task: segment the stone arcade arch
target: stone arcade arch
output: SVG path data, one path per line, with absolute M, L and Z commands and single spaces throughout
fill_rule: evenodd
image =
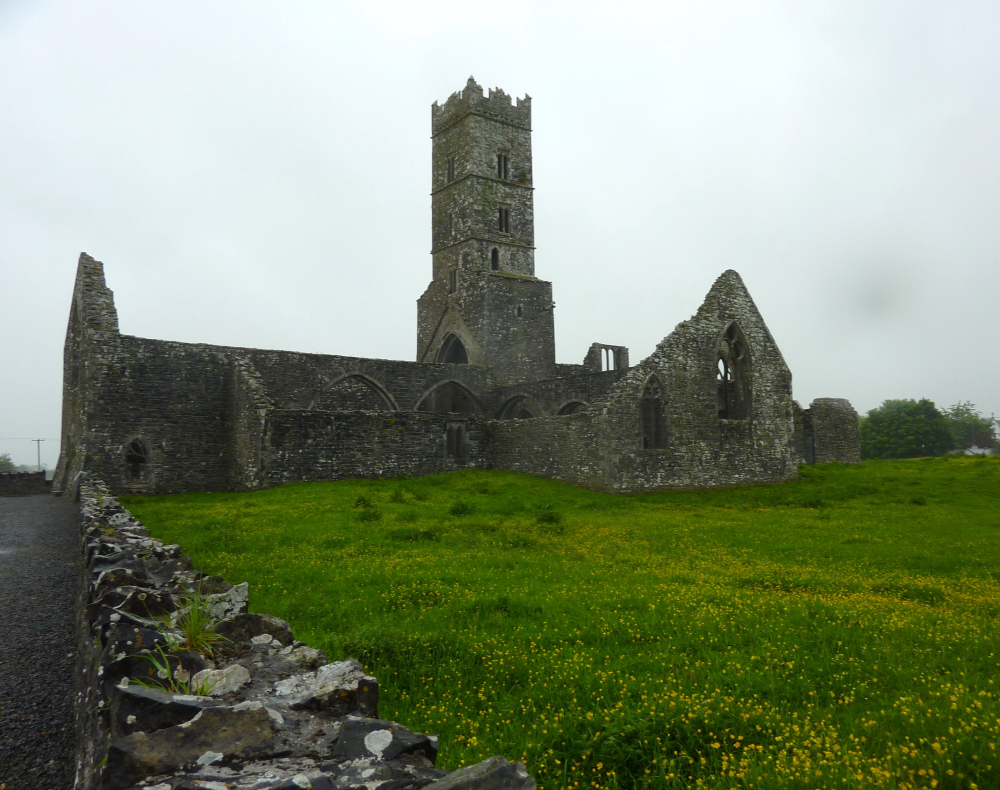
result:
M 727 327 L 720 341 L 718 354 L 716 375 L 718 418 L 728 420 L 750 420 L 752 404 L 751 371 L 751 358 L 749 346 L 742 331 L 737 322 L 733 321 Z
M 330 411 L 365 410 L 370 411 L 399 411 L 398 406 L 389 392 L 376 381 L 361 373 L 348 373 L 332 381 L 323 388 L 323 393 L 318 403 L 319 408 Z
M 449 333 L 444 340 L 436 356 L 435 361 L 440 363 L 457 364 L 469 364 L 469 358 L 465 346 L 459 337 L 453 333 Z
M 416 406 L 416 411 L 439 413 L 482 414 L 482 407 L 475 395 L 466 387 L 456 381 L 446 381 L 437 385 L 425 394 Z
M 588 404 L 585 402 L 577 400 L 571 400 L 562 405 L 557 412 L 557 416 L 562 416 L 574 414 L 587 408 Z
M 530 419 L 540 416 L 538 408 L 524 395 L 517 395 L 510 398 L 502 405 L 497 414 L 497 418 L 502 420 L 513 419 Z

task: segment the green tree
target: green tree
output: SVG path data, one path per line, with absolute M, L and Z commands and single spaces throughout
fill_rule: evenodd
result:
M 918 401 L 904 399 L 900 400 L 886 400 L 880 407 L 870 410 L 859 426 L 862 458 L 867 459 L 908 458 L 943 454 L 955 446 L 949 421 L 936 407 L 932 401 L 925 399 Z
M 993 447 L 995 443 L 992 422 L 982 416 L 971 402 L 965 400 L 945 409 L 943 413 L 947 420 L 956 446 L 962 448 L 967 448 L 973 445 L 980 447 Z
M 0 473 L 14 472 L 18 469 L 10 457 L 9 453 L 0 454 Z

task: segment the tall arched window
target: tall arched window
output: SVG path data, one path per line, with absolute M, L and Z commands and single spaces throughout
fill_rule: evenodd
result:
M 140 439 L 133 439 L 127 446 L 125 452 L 125 460 L 130 468 L 130 474 L 133 479 L 138 479 L 142 477 L 143 467 L 148 463 L 149 453 L 145 443 Z
M 751 411 L 750 360 L 749 346 L 737 322 L 732 322 L 727 328 L 720 343 L 717 366 L 717 387 L 718 415 L 720 419 L 737 420 L 749 419 Z
M 653 376 L 646 382 L 640 403 L 640 426 L 641 448 L 646 449 L 666 449 L 667 444 L 662 385 L 657 377 Z

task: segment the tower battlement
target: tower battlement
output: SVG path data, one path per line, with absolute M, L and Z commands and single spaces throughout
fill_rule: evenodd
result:
M 464 90 L 455 92 L 448 98 L 443 106 L 435 102 L 432 106 L 432 130 L 435 135 L 459 120 L 466 115 L 475 113 L 528 130 L 531 125 L 531 97 L 526 94 L 514 102 L 512 97 L 499 88 L 491 89 L 485 95 L 482 87 L 470 76 Z

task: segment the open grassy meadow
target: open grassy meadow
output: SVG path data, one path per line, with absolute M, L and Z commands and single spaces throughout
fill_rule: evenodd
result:
M 381 714 L 417 730 L 441 733 L 441 765 L 451 768 L 497 753 L 524 760 L 542 788 L 637 787 L 788 788 L 1000 788 L 1000 631 L 1000 459 L 938 458 L 802 468 L 799 483 L 625 497 L 593 493 L 550 481 L 500 472 L 468 471 L 426 478 L 299 484 L 253 493 L 131 497 L 124 502 L 161 540 L 180 543 L 201 569 L 250 583 L 251 609 L 287 618 L 299 638 L 323 649 L 332 660 L 354 655 L 381 681 Z

